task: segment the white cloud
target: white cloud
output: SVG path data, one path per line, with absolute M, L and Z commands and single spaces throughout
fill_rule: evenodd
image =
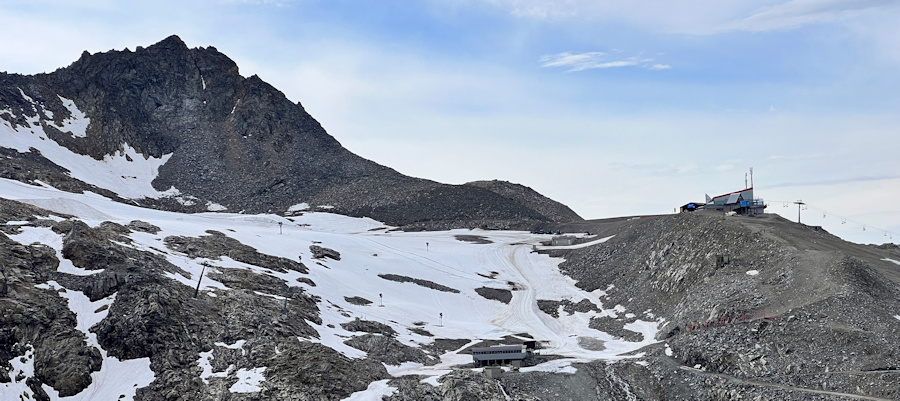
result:
M 574 0 L 551 2 L 540 0 L 482 0 L 487 3 L 507 11 L 517 17 L 557 22 L 582 21 L 625 23 L 650 31 L 675 32 L 699 34 L 711 34 L 736 30 L 742 30 L 755 32 L 797 28 L 806 24 L 841 21 L 869 11 L 883 12 L 888 9 L 896 10 L 898 3 L 894 0 L 739 0 L 728 1 L 708 0 L 682 0 L 678 1 L 656 0 L 614 1 L 606 0 Z
M 565 52 L 551 55 L 545 55 L 541 57 L 542 67 L 569 67 L 568 72 L 574 72 L 592 69 L 618 68 L 623 67 L 638 66 L 653 70 L 659 70 L 672 68 L 668 65 L 660 64 L 651 64 L 654 59 L 637 57 L 629 57 L 625 59 L 611 59 L 608 53 L 602 52 L 592 52 L 578 53 Z
M 732 164 L 721 164 L 723 165 L 716 166 L 715 169 L 717 171 L 722 172 L 729 171 L 734 169 L 734 165 Z
M 723 25 L 721 30 L 744 30 L 757 32 L 788 29 L 792 29 L 809 24 L 830 22 L 846 19 L 868 10 L 878 10 L 896 6 L 897 2 L 893 0 L 792 0 L 772 6 L 741 19 Z

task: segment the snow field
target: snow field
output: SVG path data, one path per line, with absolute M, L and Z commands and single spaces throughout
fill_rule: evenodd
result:
M 401 343 L 416 347 L 430 343 L 435 338 L 470 339 L 472 345 L 481 339 L 496 339 L 526 331 L 543 345 L 541 352 L 567 358 L 532 368 L 568 372 L 572 362 L 621 359 L 623 354 L 653 343 L 660 320 L 655 320 L 649 311 L 642 314 L 649 319 L 628 324 L 624 328 L 645 334 L 642 342 L 628 342 L 587 326 L 592 316 L 618 316 L 627 312 L 621 305 L 610 307 L 603 305 L 604 291 L 586 292 L 576 287 L 574 281 L 558 272 L 559 259 L 530 251 L 544 236 L 512 231 L 455 230 L 438 232 L 389 232 L 381 222 L 326 213 L 307 213 L 290 220 L 280 216 L 225 213 L 184 214 L 139 208 L 111 201 L 95 194 L 76 194 L 0 179 L 0 196 L 40 205 L 54 212 L 76 214 L 93 227 L 107 220 L 127 225 L 131 220 L 142 220 L 162 228 L 158 234 L 130 233 L 133 248 L 162 255 L 185 272 L 168 275 L 174 280 L 193 289 L 205 263 L 215 267 L 243 268 L 281 278 L 289 285 L 320 297 L 321 326 L 310 323 L 319 333 L 319 339 L 298 339 L 321 343 L 355 359 L 366 354 L 342 343 L 355 334 L 342 329 L 339 325 L 357 318 L 385 323 L 396 330 Z M 191 259 L 165 248 L 162 239 L 173 234 L 194 237 L 207 235 L 206 230 L 217 230 L 263 253 L 301 261 L 311 270 L 307 276 L 293 271 L 279 273 L 224 257 L 219 260 Z M 437 378 L 459 365 L 471 363 L 471 356 L 457 353 L 463 349 L 446 352 L 435 367 L 409 363 L 387 369 L 394 376 L 414 374 L 427 376 L 424 381 L 435 385 Z M 603 310 L 569 315 L 562 311 L 557 319 L 538 310 L 537 299 L 580 301 L 585 298 Z M 62 238 L 48 229 L 27 228 L 16 241 L 47 243 L 58 250 Z M 264 367 L 243 370 L 234 391 L 250 391 L 262 384 Z M 416 285 L 385 280 L 378 274 L 393 274 L 430 281 L 456 290 L 460 293 L 444 292 Z M 474 290 L 481 286 L 512 290 L 512 300 L 509 305 L 480 297 Z M 313 259 L 309 247 L 312 243 L 341 253 L 341 260 Z M 200 290 L 212 296 L 218 291 L 228 291 L 225 286 L 204 276 Z M 603 341 L 605 349 L 597 352 L 579 347 L 579 337 Z M 455 235 L 476 234 L 488 238 L 491 244 L 474 244 L 457 240 Z M 206 378 L 218 374 L 206 369 L 212 354 L 200 353 L 197 360 Z M 344 298 L 359 296 L 374 302 L 365 306 L 350 304 Z M 416 326 L 431 332 L 435 337 L 422 336 L 407 330 Z M 315 288 L 296 280 L 304 276 L 316 283 Z M 592 246 L 602 246 L 603 239 L 594 241 Z M 365 391 L 375 395 L 380 390 L 371 388 Z M 260 291 L 259 296 L 274 296 Z

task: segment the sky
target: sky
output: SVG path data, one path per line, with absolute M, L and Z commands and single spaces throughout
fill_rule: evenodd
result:
M 191 47 L 213 46 L 236 61 L 243 76 L 257 75 L 300 103 L 347 149 L 405 174 L 455 184 L 496 178 L 522 184 L 565 204 L 586 218 L 672 213 L 679 205 L 745 188 L 745 175 L 752 166 L 755 194 L 770 203 L 768 210 L 796 220 L 798 199 L 808 204 L 800 219 L 857 242 L 882 243 L 900 234 L 900 161 L 899 157 L 900 94 L 900 2 L 884 0 L 638 0 L 626 2 L 609 0 L 435 0 L 401 1 L 298 0 L 112 1 L 0 0 L 0 67 L 0 71 L 33 74 L 67 66 L 83 53 L 148 46 L 176 33 Z

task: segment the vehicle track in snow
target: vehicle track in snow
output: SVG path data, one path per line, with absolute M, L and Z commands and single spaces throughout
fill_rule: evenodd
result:
M 500 243 L 485 250 L 485 257 L 490 259 L 492 264 L 499 266 L 508 281 L 515 282 L 520 288 L 514 291 L 510 306 L 491 319 L 490 323 L 514 332 L 527 332 L 540 341 L 549 341 L 549 346 L 545 347 L 545 352 L 579 358 L 593 359 L 613 356 L 583 349 L 578 343 L 578 338 L 586 334 L 594 334 L 602 340 L 610 340 L 610 336 L 588 328 L 590 316 L 601 313 L 588 313 L 583 315 L 555 318 L 541 311 L 536 304 L 539 299 L 558 300 L 568 300 L 574 303 L 587 299 L 602 310 L 603 304 L 596 294 L 586 292 L 576 287 L 574 281 L 560 273 L 555 263 L 536 263 L 536 258 L 542 257 L 531 253 L 529 240 L 534 241 L 534 237 L 515 238 L 515 243 L 523 245 L 510 246 L 510 242 Z

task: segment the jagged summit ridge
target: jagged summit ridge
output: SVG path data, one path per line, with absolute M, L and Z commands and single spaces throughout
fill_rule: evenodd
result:
M 526 228 L 541 222 L 555 221 L 560 216 L 572 217 L 571 211 L 558 213 L 547 210 L 566 206 L 544 199 L 541 212 L 530 201 L 536 198 L 509 197 L 489 189 L 470 185 L 450 185 L 409 177 L 349 152 L 298 104 L 256 76 L 242 77 L 235 63 L 213 47 L 190 48 L 175 35 L 145 48 L 82 55 L 77 61 L 52 73 L 29 76 L 0 74 L 0 115 L 8 132 L 23 135 L 39 127 L 38 133 L 76 155 L 86 155 L 99 161 L 120 156 L 130 162 L 135 159 L 129 150 L 145 159 L 163 160 L 153 175 L 144 178 L 158 194 L 141 198 L 125 194 L 99 180 L 71 176 L 72 166 L 29 151 L 30 146 L 18 146 L 14 163 L 31 168 L 54 164 L 70 174 L 49 169 L 27 173 L 8 171 L 2 176 L 33 183 L 37 179 L 57 187 L 104 192 L 108 196 L 122 196 L 145 206 L 182 211 L 220 210 L 256 212 L 264 211 L 283 212 L 299 202 L 354 216 L 370 216 L 390 224 L 414 227 L 443 227 Z M 70 100 L 87 122 L 84 135 L 73 135 L 61 122 L 74 116 L 62 99 Z M 127 186 L 129 176 L 109 174 L 119 187 Z

